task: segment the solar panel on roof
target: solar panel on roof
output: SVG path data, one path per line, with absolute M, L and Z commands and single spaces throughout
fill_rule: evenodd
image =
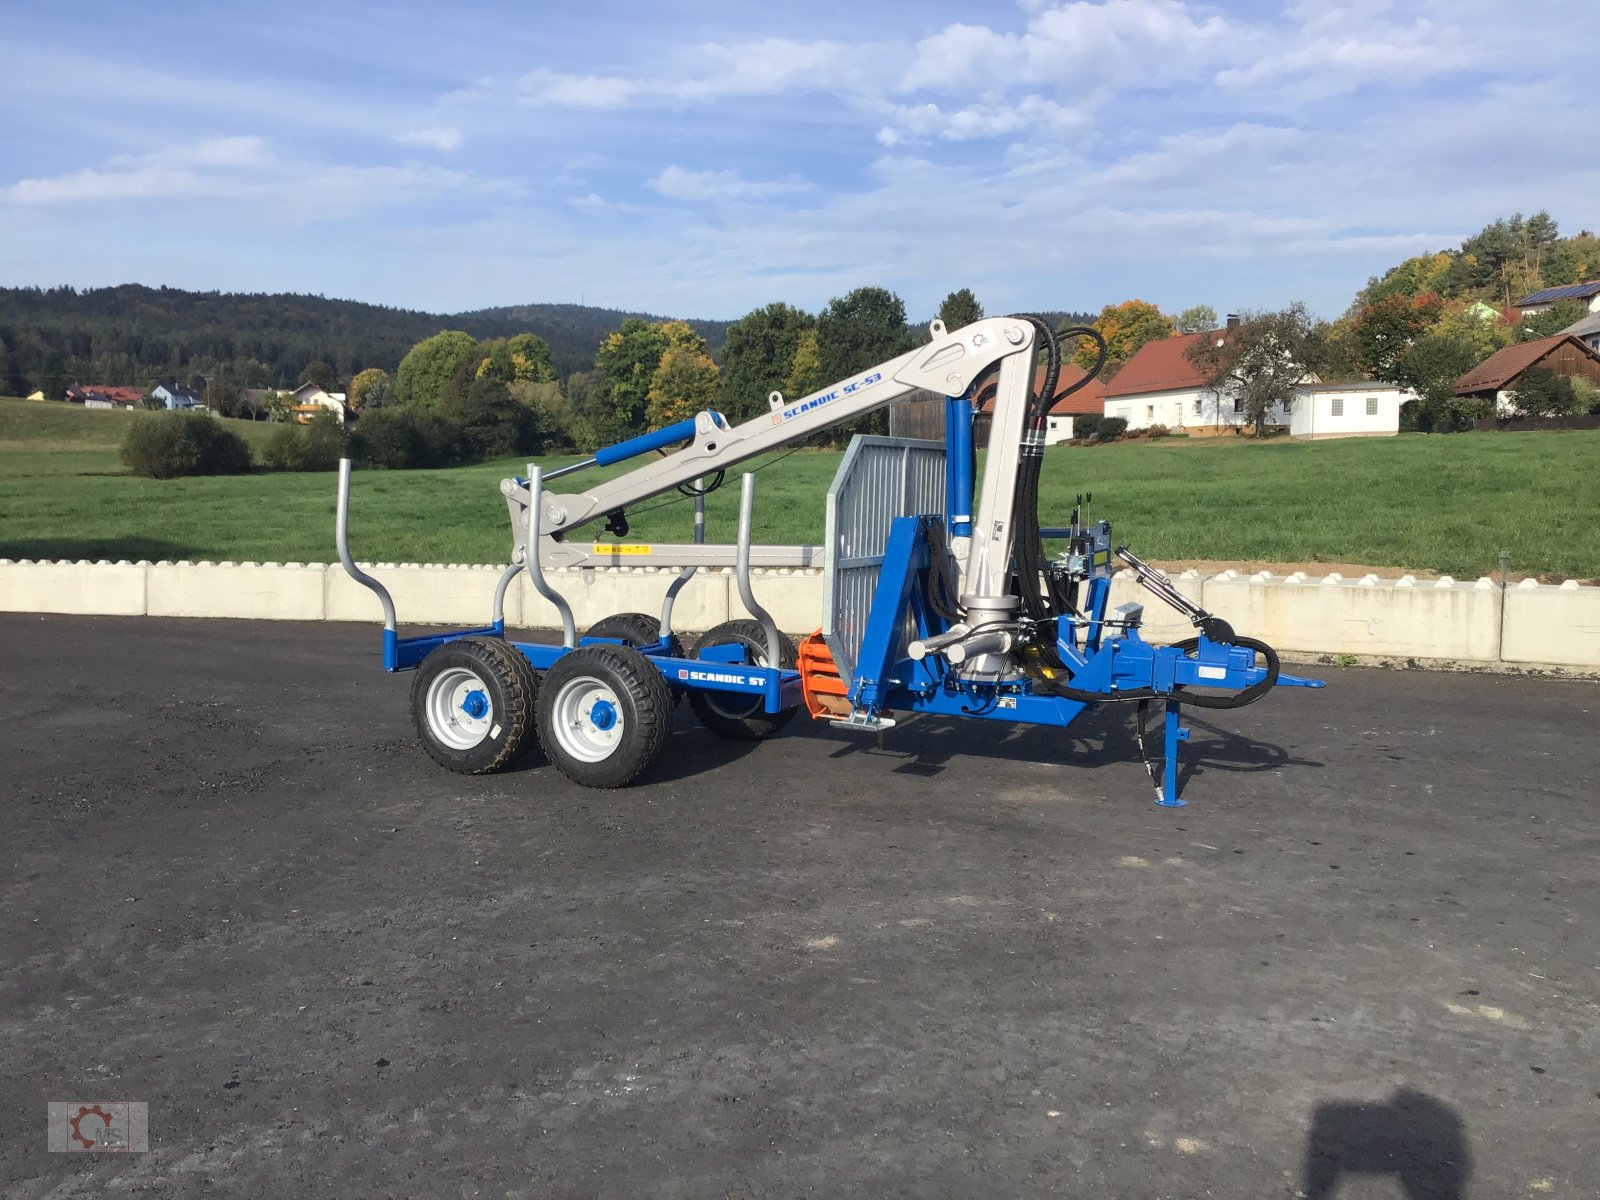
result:
M 1600 294 L 1600 280 L 1564 285 L 1539 290 L 1517 302 L 1518 307 L 1549 302 L 1569 298 L 1582 298 Z

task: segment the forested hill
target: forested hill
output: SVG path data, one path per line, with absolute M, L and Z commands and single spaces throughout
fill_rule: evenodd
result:
M 55 395 L 70 381 L 136 386 L 203 376 L 255 387 L 294 387 L 307 364 L 320 360 L 332 365 L 342 380 L 372 365 L 392 372 L 411 345 L 444 329 L 461 329 L 481 339 L 533 332 L 550 343 L 555 367 L 562 376 L 591 367 L 601 339 L 631 315 L 660 319 L 655 315 L 568 304 L 532 304 L 457 314 L 436 314 L 308 295 L 196 292 L 131 284 L 99 289 L 0 288 L 0 394 L 23 394 L 38 386 Z M 716 352 L 723 342 L 728 321 L 689 321 Z

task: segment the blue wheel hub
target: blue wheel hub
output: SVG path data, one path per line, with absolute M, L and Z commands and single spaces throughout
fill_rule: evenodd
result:
M 467 693 L 461 704 L 462 711 L 469 717 L 475 719 L 482 719 L 489 712 L 489 702 L 485 692 L 479 689 L 473 689 Z
M 602 731 L 610 730 L 616 725 L 618 717 L 616 707 L 608 700 L 597 700 L 591 708 L 589 716 L 590 721 L 595 728 Z

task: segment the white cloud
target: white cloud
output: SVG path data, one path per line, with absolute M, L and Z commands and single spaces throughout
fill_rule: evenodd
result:
M 470 184 L 485 191 L 505 188 L 466 173 L 418 163 L 353 165 L 287 160 L 275 154 L 261 138 L 251 137 L 210 138 L 135 156 L 117 156 L 101 167 L 86 168 L 54 176 L 21 180 L 0 189 L 0 199 L 22 206 L 101 206 L 158 198 L 174 209 L 210 200 L 253 201 L 267 204 L 277 214 L 306 219 L 323 219 L 373 207 L 401 204 Z
M 721 200 L 750 200 L 803 191 L 807 185 L 798 181 L 752 181 L 743 179 L 736 170 L 690 171 L 671 164 L 649 181 L 648 187 L 669 198 L 690 201 Z
M 463 140 L 462 132 L 452 127 L 424 127 L 403 132 L 396 140 L 402 144 L 428 147 L 444 152 L 450 152 L 459 148 Z

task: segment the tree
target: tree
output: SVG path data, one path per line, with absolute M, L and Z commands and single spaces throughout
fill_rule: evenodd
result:
M 1091 326 L 1106 340 L 1107 352 L 1104 374 L 1109 378 L 1147 342 L 1172 336 L 1175 323 L 1154 305 L 1134 298 L 1119 305 L 1106 305 Z M 1092 368 L 1099 349 L 1090 339 L 1082 338 L 1072 358 L 1073 363 L 1086 370 Z
M 1559 301 L 1542 311 L 1524 316 L 1516 327 L 1515 336 L 1517 341 L 1527 341 L 1550 336 L 1583 319 L 1589 313 L 1586 305 L 1582 300 L 1566 299 Z
M 292 393 L 275 390 L 269 390 L 262 398 L 261 407 L 266 413 L 270 421 L 281 422 L 292 420 Z
M 506 349 L 510 359 L 513 381 L 539 383 L 553 382 L 557 377 L 552 362 L 551 348 L 543 338 L 531 333 L 521 333 L 510 338 L 506 343 Z
M 324 361 L 317 360 L 308 363 L 298 376 L 297 387 L 310 383 L 328 392 L 337 391 L 338 377 L 333 367 Z
M 940 307 L 938 317 L 943 323 L 947 331 L 953 331 L 983 319 L 985 314 L 971 289 L 963 288 L 948 294 Z
M 736 424 L 767 411 L 769 394 L 775 390 L 788 392 L 784 385 L 801 339 L 809 333 L 815 347 L 815 317 L 781 302 L 775 302 L 747 314 L 729 327 L 723 353 L 722 391 L 719 401 L 722 413 Z
M 1537 365 L 1523 371 L 1511 396 L 1511 405 L 1517 415 L 1525 417 L 1549 417 L 1573 415 L 1583 411 L 1585 407 L 1570 378 L 1558 376 L 1548 367 Z
M 390 401 L 392 394 L 392 383 L 389 374 L 380 368 L 372 367 L 359 372 L 351 379 L 348 391 L 348 399 L 351 407 L 358 411 L 379 408 Z
M 1187 353 L 1190 360 L 1202 374 L 1207 388 L 1218 400 L 1237 400 L 1259 436 L 1264 433 L 1269 412 L 1275 407 L 1285 408 L 1292 402 L 1296 386 L 1315 374 L 1326 356 L 1327 324 L 1311 316 L 1303 303 L 1296 302 L 1281 311 L 1246 314 L 1237 327 L 1219 338 L 1199 338 Z
M 897 294 L 882 288 L 869 286 L 855 289 L 844 296 L 833 298 L 817 319 L 816 328 L 820 363 L 825 383 L 838 381 L 904 353 L 917 344 L 917 337 L 907 328 L 904 303 Z
M 1414 298 L 1397 292 L 1385 295 L 1365 305 L 1356 316 L 1353 329 L 1360 368 L 1375 378 L 1393 382 L 1396 359 L 1408 349 L 1420 333 L 1439 320 L 1443 313 L 1444 302 L 1435 292 Z
M 676 346 L 708 353 L 705 341 L 683 321 L 648 322 L 640 318 L 630 318 L 602 342 L 596 357 L 596 372 L 607 381 L 612 402 L 611 428 L 600 431 L 603 437 L 610 434 L 626 436 L 641 429 L 645 422 L 652 380 L 666 349 Z
M 654 430 L 677 422 L 714 406 L 718 395 L 719 373 L 717 366 L 705 351 L 694 347 L 678 345 L 668 347 L 653 374 L 648 399 L 646 418 L 648 428 Z
M 824 382 L 816 330 L 812 328 L 802 334 L 797 344 L 789 370 L 779 389 L 785 397 L 803 397 L 819 389 Z
M 1484 401 L 1455 395 L 1455 381 L 1512 340 L 1510 332 L 1501 322 L 1484 320 L 1468 311 L 1451 312 L 1417 336 L 1411 345 L 1395 358 L 1390 381 L 1412 388 L 1419 396 L 1416 418 L 1417 428 L 1425 432 L 1446 432 L 1469 428 L 1474 418 L 1490 414 Z
M 882 288 L 870 286 L 855 289 L 843 297 L 834 297 L 817 319 L 816 334 L 821 381 L 816 387 L 825 387 L 903 354 L 918 344 L 918 339 L 906 325 L 904 302 L 897 294 Z M 888 431 L 887 417 L 881 410 L 839 426 L 830 433 L 836 442 L 856 433 L 882 433 Z
M 1352 307 L 1353 312 L 1391 296 L 1413 297 L 1430 293 L 1443 294 L 1447 288 L 1453 262 L 1452 255 L 1444 252 L 1409 257 L 1380 277 L 1370 278 L 1365 288 L 1358 294 Z
M 394 377 L 394 397 L 397 404 L 435 407 L 442 402 L 446 386 L 459 360 L 477 348 L 477 341 L 470 334 L 459 331 L 443 331 L 414 345 L 401 361 Z
M 230 418 L 241 416 L 243 392 L 238 384 L 224 380 L 215 380 L 207 389 L 207 405 L 219 416 Z
M 1183 310 L 1176 319 L 1174 326 L 1175 332 L 1181 334 L 1188 334 L 1204 332 L 1218 327 L 1218 319 L 1215 309 L 1208 305 L 1200 304 Z

